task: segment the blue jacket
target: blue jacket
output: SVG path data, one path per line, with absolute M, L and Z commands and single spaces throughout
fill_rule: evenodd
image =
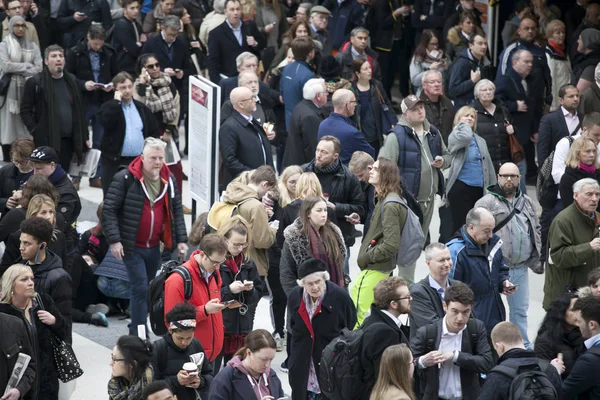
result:
M 286 130 L 289 130 L 289 126 L 292 113 L 297 104 L 303 99 L 303 87 L 307 81 L 316 77 L 310 65 L 304 61 L 297 60 L 284 68 L 281 75 L 280 88 L 280 93 L 283 99 L 285 108 L 285 116 Z
M 365 140 L 365 135 L 354 126 L 349 118 L 343 115 L 333 112 L 331 115 L 320 123 L 318 131 L 318 137 L 319 141 L 323 136 L 332 135 L 341 141 L 341 150 L 339 157 L 342 163 L 347 166 L 349 163 L 353 153 L 356 151 L 364 151 L 375 157 L 375 152 L 371 145 Z
M 328 25 L 328 29 L 334 50 L 340 49 L 345 42 L 349 39 L 349 35 L 353 28 L 364 26 L 363 9 L 357 0 L 344 0 L 340 3 L 336 0 L 321 0 L 320 4 L 328 9 L 331 13 Z
M 498 322 L 505 321 L 506 315 L 504 306 L 500 294 L 503 290 L 503 282 L 509 279 L 509 269 L 504 262 L 501 248 L 502 242 L 498 236 L 494 234 L 487 244 L 487 251 L 475 244 L 467 233 L 464 225 L 447 244 L 450 251 L 453 263 L 453 268 L 449 277 L 467 284 L 473 290 L 475 297 L 473 312 L 476 318 L 484 322 L 488 334 Z
M 481 73 L 481 79 L 492 79 L 492 71 L 490 62 L 485 56 L 481 61 L 477 61 L 473 56 L 468 48 L 460 50 L 456 59 L 452 64 L 449 75 L 448 90 L 448 97 L 454 101 L 454 109 L 457 110 L 463 106 L 468 105 L 474 102 L 474 90 L 475 84 L 471 79 L 471 71 L 475 71 L 479 69 Z

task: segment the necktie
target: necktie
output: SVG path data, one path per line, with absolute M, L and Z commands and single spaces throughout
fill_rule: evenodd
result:
M 437 291 L 441 298 L 442 302 L 443 302 L 445 297 L 445 293 L 444 289 L 440 288 Z

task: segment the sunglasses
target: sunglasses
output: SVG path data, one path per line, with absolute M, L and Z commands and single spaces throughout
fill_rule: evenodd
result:
M 156 64 L 149 64 L 144 67 L 148 69 L 153 69 L 157 68 L 160 69 L 160 64 L 158 63 L 154 63 Z

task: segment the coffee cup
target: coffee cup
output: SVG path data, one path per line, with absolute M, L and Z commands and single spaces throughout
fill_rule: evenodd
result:
M 185 370 L 188 374 L 189 375 L 197 375 L 198 373 L 198 367 L 195 363 L 191 362 L 186 362 L 183 366 L 183 370 Z

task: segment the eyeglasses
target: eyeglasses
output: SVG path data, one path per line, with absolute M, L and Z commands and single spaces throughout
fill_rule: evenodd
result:
M 220 265 L 226 261 L 225 259 L 221 261 L 216 261 L 212 259 L 211 258 L 211 257 L 206 254 L 205 254 L 208 259 L 212 264 L 215 268 L 216 267 Z
M 247 248 L 249 244 L 247 243 L 235 243 L 227 242 L 230 244 L 234 247 L 243 249 Z
M 116 362 L 122 362 L 126 360 L 123 358 L 115 358 L 113 354 L 111 354 L 111 360 L 113 363 Z
M 12 26 L 14 27 L 12 28 L 17 29 L 27 29 L 27 26 L 24 24 L 16 24 Z
M 149 64 L 144 68 L 151 69 L 156 69 L 154 68 L 160 69 L 160 64 L 158 63 L 154 63 L 156 64 Z
M 516 179 L 520 178 L 520 175 L 510 174 L 501 174 L 497 175 L 501 178 L 506 179 L 516 180 Z
M 442 82 L 441 80 L 433 80 L 431 81 L 423 81 L 423 84 L 430 84 L 435 85 L 440 84 L 441 86 Z
M 250 97 L 252 98 L 249 98 L 245 99 L 239 101 L 241 102 L 245 102 L 251 100 L 255 102 L 257 101 L 256 98 L 257 97 Z
M 396 299 L 392 300 L 398 302 L 399 302 L 399 301 L 407 299 L 412 300 L 413 298 L 410 294 L 409 296 L 403 297 Z

